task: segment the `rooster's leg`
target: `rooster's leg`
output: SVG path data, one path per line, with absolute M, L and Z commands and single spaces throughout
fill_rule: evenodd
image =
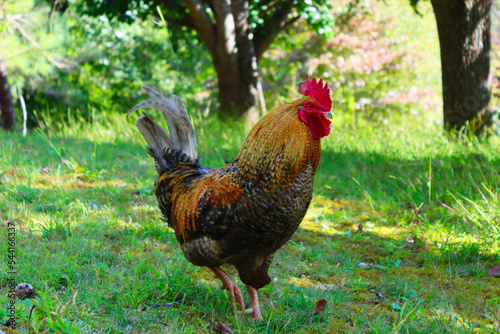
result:
M 240 289 L 239 288 L 233 278 L 229 275 L 222 269 L 218 267 L 208 267 L 216 276 L 218 278 L 222 281 L 222 290 L 226 289 L 229 291 L 233 310 L 236 314 L 236 297 L 242 311 L 245 311 L 244 299 Z
M 259 303 L 257 289 L 256 289 L 251 286 L 247 284 L 246 286 L 250 300 L 251 304 L 251 308 L 248 309 L 244 312 L 247 314 L 252 314 L 252 318 L 255 320 L 259 320 L 262 319 L 262 316 Z

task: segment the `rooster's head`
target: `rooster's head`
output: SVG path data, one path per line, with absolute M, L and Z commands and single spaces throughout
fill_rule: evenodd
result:
M 306 81 L 299 83 L 299 93 L 309 98 L 298 107 L 298 115 L 301 120 L 310 127 L 313 138 L 322 138 L 330 133 L 330 126 L 332 115 L 330 112 L 332 104 L 330 96 L 330 90 L 325 82 L 324 86 L 321 78 L 318 83 L 315 77 L 311 81 L 307 74 Z

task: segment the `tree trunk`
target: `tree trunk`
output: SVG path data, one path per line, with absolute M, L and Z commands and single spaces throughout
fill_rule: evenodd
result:
M 237 117 L 245 114 L 249 122 L 254 123 L 259 119 L 259 114 L 257 106 L 258 97 L 257 84 L 257 60 L 252 39 L 253 35 L 248 23 L 249 15 L 247 1 L 232 1 L 229 7 L 230 9 L 227 14 L 231 19 L 229 26 L 226 17 L 220 19 L 216 21 L 217 30 L 224 30 L 226 33 L 225 43 L 215 42 L 215 51 L 212 57 L 215 69 L 217 73 L 219 86 L 219 99 L 221 111 L 226 114 Z
M 250 59 L 241 59 L 238 63 L 242 64 L 236 67 L 236 71 L 231 71 L 227 63 L 214 59 L 214 63 L 217 73 L 219 90 L 218 94 L 221 112 L 234 117 L 238 117 L 246 114 L 249 121 L 253 123 L 259 118 L 259 114 L 257 106 L 258 96 L 258 92 L 256 87 L 257 83 L 257 78 L 252 68 L 244 67 L 245 63 Z
M 12 96 L 10 90 L 10 86 L 8 80 L 6 69 L 3 58 L 0 51 L 0 109 L 2 122 L 2 126 L 7 130 L 11 130 L 13 128 L 15 119 L 14 108 L 12 101 Z
M 436 18 L 441 50 L 443 99 L 443 111 L 445 128 L 459 129 L 469 123 L 472 128 L 478 134 L 488 131 L 492 124 L 490 57 L 491 42 L 490 37 L 490 17 L 492 0 L 431 0 Z
M 250 122 L 255 122 L 259 117 L 257 106 L 258 97 L 257 84 L 257 62 L 253 45 L 251 28 L 248 23 L 249 14 L 248 7 L 248 1 L 234 1 L 228 0 L 206 1 L 213 14 L 213 20 L 207 13 L 201 0 L 184 0 L 195 29 L 201 37 L 211 56 L 218 77 L 220 109 L 222 113 L 236 117 L 246 115 Z
M 234 40 L 234 47 L 239 52 L 228 52 L 225 43 L 216 42 L 214 46 L 214 52 L 212 56 L 212 60 L 217 73 L 219 90 L 218 94 L 221 112 L 231 116 L 236 117 L 246 114 L 250 121 L 254 121 L 258 119 L 257 98 L 257 67 L 255 57 L 251 43 L 245 34 L 241 34 L 236 37 L 236 34 L 230 37 Z

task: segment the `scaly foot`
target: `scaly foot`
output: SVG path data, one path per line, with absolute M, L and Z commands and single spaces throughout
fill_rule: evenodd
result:
M 250 300 L 251 306 L 252 307 L 246 310 L 245 311 L 246 314 L 252 314 L 252 318 L 255 320 L 261 320 L 262 318 L 262 314 L 260 308 L 257 289 L 256 289 L 249 285 L 246 285 L 246 286 Z
M 225 289 L 229 291 L 233 310 L 236 314 L 236 299 L 239 304 L 242 311 L 245 311 L 245 307 L 244 300 L 242 293 L 234 279 L 229 275 L 222 269 L 218 267 L 208 267 L 216 276 L 218 278 L 222 281 L 222 285 L 221 289 L 223 290 Z

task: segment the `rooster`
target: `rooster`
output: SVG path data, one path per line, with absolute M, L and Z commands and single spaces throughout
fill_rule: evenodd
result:
M 137 126 L 148 144 L 147 153 L 153 157 L 158 175 L 154 189 L 162 215 L 174 232 L 186 259 L 194 265 L 208 267 L 222 283 L 222 288 L 229 291 L 232 307 L 235 313 L 237 301 L 243 312 L 251 314 L 253 319 L 262 319 L 257 290 L 270 283 L 268 272 L 274 253 L 290 239 L 305 215 L 313 195 L 313 181 L 320 157 L 320 139 L 330 133 L 331 106 L 330 91 L 327 84 L 308 77 L 298 85 L 298 91 L 304 97 L 276 108 L 266 115 L 251 129 L 234 161 L 223 167 L 214 169 L 201 166 L 198 158 L 195 132 L 182 99 L 174 95 L 163 97 L 154 86 L 142 87 L 150 98 L 134 107 L 127 116 L 137 109 L 152 108 L 161 110 L 168 126 L 169 133 L 157 124 L 144 111 L 137 121 Z M 244 298 L 235 280 L 220 267 L 225 264 L 234 265 L 248 292 L 251 307 L 245 311 Z

